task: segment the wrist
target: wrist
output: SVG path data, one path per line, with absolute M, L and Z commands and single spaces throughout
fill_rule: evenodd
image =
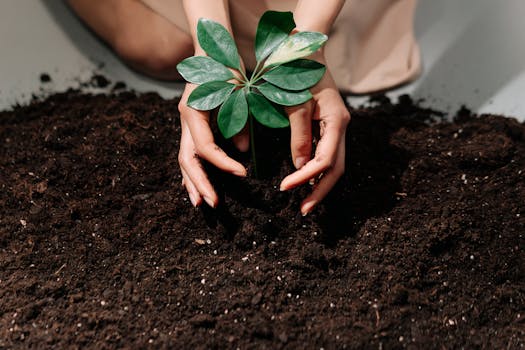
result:
M 327 35 L 331 30 L 333 24 L 341 10 L 345 2 L 344 0 L 326 0 L 322 1 L 314 0 L 298 0 L 294 12 L 294 16 L 297 28 L 302 31 L 313 31 L 320 32 Z

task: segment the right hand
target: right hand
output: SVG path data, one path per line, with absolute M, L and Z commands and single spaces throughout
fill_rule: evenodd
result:
M 286 177 L 281 184 L 281 190 L 289 190 L 313 179 L 317 181 L 313 187 L 312 192 L 301 202 L 301 214 L 306 215 L 312 211 L 316 205 L 322 201 L 335 185 L 344 172 L 345 168 L 345 140 L 347 126 L 350 120 L 350 115 L 328 69 L 321 81 L 311 89 L 313 99 L 302 105 L 286 108 L 290 118 L 291 136 L 291 151 L 295 166 L 298 170 Z M 314 158 L 311 157 L 312 145 L 312 121 L 318 121 L 320 128 L 320 138 L 316 148 Z M 324 58 L 319 55 L 318 61 L 325 63 Z

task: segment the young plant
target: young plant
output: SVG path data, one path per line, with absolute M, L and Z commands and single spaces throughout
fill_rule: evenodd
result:
M 228 31 L 220 24 L 208 19 L 200 19 L 197 28 L 197 35 L 199 43 L 208 56 L 196 56 L 185 59 L 176 67 L 185 80 L 198 86 L 190 95 L 186 104 L 194 109 L 204 111 L 212 110 L 220 106 L 217 122 L 221 134 L 227 139 L 239 133 L 249 123 L 251 148 L 255 174 L 257 175 L 253 118 L 261 124 L 270 128 L 280 128 L 289 126 L 289 121 L 281 106 L 292 106 L 304 103 L 312 98 L 309 88 L 317 84 L 324 74 L 326 69 L 321 63 L 303 58 L 317 51 L 327 41 L 327 36 L 317 32 L 301 32 L 289 35 L 296 26 L 291 12 L 266 11 L 260 19 L 256 34 L 255 45 L 256 66 L 249 79 L 241 62 L 234 40 Z

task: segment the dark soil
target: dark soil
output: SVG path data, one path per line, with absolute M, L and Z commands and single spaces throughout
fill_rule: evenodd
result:
M 525 347 L 525 126 L 512 119 L 495 116 L 472 117 L 465 109 L 453 123 L 431 123 L 434 112 L 416 107 L 405 97 L 398 106 L 379 98 L 374 107 L 351 110 L 353 119 L 349 128 L 347 173 L 327 200 L 312 214 L 304 218 L 299 213 L 299 203 L 309 190 L 309 184 L 288 194 L 277 191 L 280 180 L 292 170 L 288 152 L 288 131 L 263 131 L 258 137 L 260 167 L 266 168 L 265 180 L 239 179 L 210 169 L 210 175 L 221 196 L 221 207 L 193 209 L 183 188 L 177 162 L 179 126 L 176 101 L 164 101 L 156 95 L 85 96 L 69 92 L 0 115 L 0 348 L 150 348 L 189 349 L 258 348 L 277 349 L 406 348 L 419 349 L 470 348 L 516 349 Z M 234 155 L 248 163 L 247 155 Z

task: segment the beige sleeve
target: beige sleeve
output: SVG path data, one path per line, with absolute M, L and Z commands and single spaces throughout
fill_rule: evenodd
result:
M 361 94 L 390 88 L 412 80 L 418 76 L 421 70 L 420 51 L 414 36 L 413 23 L 417 0 L 347 0 L 331 31 L 325 52 L 329 68 L 338 86 L 342 91 Z M 253 43 L 258 20 L 264 11 L 271 9 L 283 11 L 294 9 L 296 0 L 230 0 L 231 20 L 239 50 L 247 67 L 254 67 Z M 181 1 L 167 0 L 141 0 L 150 8 L 168 19 L 184 30 L 188 30 Z
M 327 61 L 339 88 L 345 91 L 355 93 L 364 93 L 387 89 L 414 79 L 419 75 L 421 68 L 421 62 L 419 48 L 415 39 L 413 28 L 414 17 L 417 0 L 347 0 L 338 18 L 335 23 L 326 48 Z

